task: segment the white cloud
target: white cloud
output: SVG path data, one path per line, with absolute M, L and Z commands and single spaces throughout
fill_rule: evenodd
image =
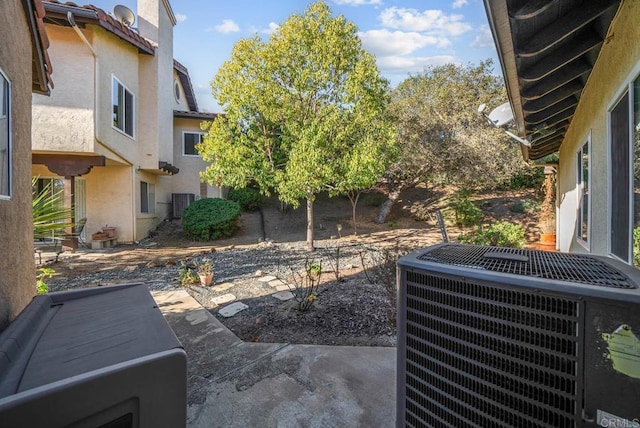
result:
M 433 33 L 452 36 L 458 36 L 472 29 L 471 25 L 463 22 L 463 15 L 448 15 L 440 10 L 426 10 L 420 13 L 418 10 L 409 8 L 399 8 L 394 6 L 386 9 L 380 14 L 379 18 L 383 26 L 389 28 L 407 31 L 417 31 Z
M 359 33 L 364 48 L 378 56 L 395 55 L 407 55 L 417 50 L 427 46 L 447 47 L 452 43 L 447 39 L 423 34 L 416 32 L 390 31 L 386 29 L 381 30 L 373 30 Z
M 333 0 L 334 3 L 340 5 L 349 5 L 353 6 L 368 5 L 381 5 L 383 4 L 381 0 Z
M 452 7 L 455 9 L 460 8 L 468 4 L 468 0 L 455 0 L 453 3 Z
M 487 48 L 494 47 L 494 42 L 493 37 L 489 28 L 486 24 L 480 27 L 479 33 L 471 44 L 470 46 L 473 48 Z
M 175 16 L 177 22 L 180 23 L 181 23 L 187 20 L 187 15 L 182 14 L 178 13 L 176 13 Z
M 260 32 L 263 34 L 271 34 L 278 30 L 280 28 L 279 24 L 278 24 L 274 22 L 270 22 L 267 28 L 261 30 Z
M 240 30 L 239 26 L 231 19 L 224 19 L 221 24 L 217 25 L 213 27 L 209 27 L 206 31 L 213 31 L 225 34 L 235 32 L 239 32 Z

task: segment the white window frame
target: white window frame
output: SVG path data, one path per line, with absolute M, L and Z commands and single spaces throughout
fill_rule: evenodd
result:
M 613 194 L 612 159 L 611 147 L 613 138 L 611 124 L 611 116 L 613 111 L 625 94 L 628 94 L 628 103 L 627 110 L 629 125 L 629 150 L 630 150 L 628 167 L 629 169 L 629 206 L 627 232 L 629 236 L 628 254 L 626 260 L 622 259 L 617 255 L 613 253 L 612 235 L 610 232 L 607 237 L 608 255 L 627 264 L 633 265 L 633 232 L 634 224 L 633 177 L 634 147 L 633 149 L 634 98 L 633 85 L 636 80 L 640 78 L 640 62 L 638 62 L 618 89 L 607 106 L 606 120 L 607 140 L 608 196 L 607 230 L 611 231 L 613 222 L 612 215 L 613 203 L 612 198 Z
M 12 158 L 13 154 L 12 127 L 12 86 L 11 82 L 5 73 L 0 68 L 0 82 L 3 86 L 0 99 L 0 119 L 7 120 L 7 146 L 6 153 L 3 155 L 7 157 L 6 171 L 3 171 L 4 161 L 0 166 L 0 182 L 6 178 L 8 182 L 7 185 L 7 194 L 0 193 L 0 200 L 12 200 L 13 166 Z M 4 87 L 6 81 L 6 92 L 5 94 Z M 6 97 L 6 106 L 5 103 L 5 95 Z
M 183 131 L 182 134 L 182 156 L 187 157 L 201 157 L 201 155 L 196 153 L 197 154 L 186 154 L 185 151 L 185 138 L 186 134 L 200 135 L 200 142 L 202 141 L 202 137 L 206 134 L 204 132 L 190 131 Z
M 111 112 L 111 125 L 113 129 L 122 134 L 134 140 L 136 135 L 136 97 L 134 92 L 130 90 L 127 86 L 114 75 L 111 75 L 112 79 L 111 92 L 112 97 Z M 114 87 L 116 84 L 122 87 L 123 91 L 130 94 L 132 99 L 131 126 L 132 133 L 130 134 L 126 132 L 127 125 L 127 112 L 125 109 L 123 116 L 123 129 L 121 129 L 114 123 L 113 112 L 113 106 L 117 105 L 117 101 L 114 97 Z
M 576 236 L 576 241 L 588 251 L 590 251 L 591 233 L 592 195 L 592 186 L 591 179 L 592 175 L 591 148 L 591 132 L 580 146 L 577 155 L 577 169 L 576 173 L 577 203 Z M 585 146 L 587 149 L 587 170 L 588 172 L 586 185 L 588 198 L 587 199 L 587 206 L 585 207 L 583 202 L 584 190 L 584 169 L 583 171 L 584 150 Z M 585 208 L 587 211 L 587 240 L 583 239 L 582 234 L 582 224 Z
M 140 212 L 143 214 L 155 214 L 155 208 L 156 203 L 155 198 L 155 184 L 142 180 L 140 182 Z M 147 196 L 146 197 L 147 205 L 147 211 L 143 211 L 143 195 Z M 146 185 L 146 193 L 143 192 L 143 184 Z

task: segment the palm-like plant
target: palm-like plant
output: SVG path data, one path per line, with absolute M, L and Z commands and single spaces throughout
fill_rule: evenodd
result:
M 43 188 L 39 190 L 37 185 L 38 177 L 34 177 L 32 181 L 33 205 L 33 223 L 34 239 L 50 238 L 59 239 L 68 235 L 65 228 L 73 227 L 73 223 L 67 221 L 74 218 L 74 209 L 70 207 L 64 207 L 64 193 L 63 189 L 52 191 L 53 184 L 50 180 Z

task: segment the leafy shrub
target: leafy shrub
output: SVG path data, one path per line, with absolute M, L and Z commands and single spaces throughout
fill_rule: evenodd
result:
M 540 187 L 545 177 L 544 168 L 534 167 L 515 174 L 505 183 L 499 188 L 504 189 L 511 189 L 515 190 L 526 189 L 536 189 Z
M 218 198 L 205 198 L 194 202 L 185 209 L 182 216 L 182 224 L 184 232 L 190 237 L 197 240 L 213 240 L 231 236 L 238 229 L 238 220 L 240 216 L 240 205 L 236 202 Z
M 466 227 L 476 225 L 482 221 L 483 215 L 482 210 L 476 206 L 473 202 L 469 200 L 471 193 L 469 190 L 461 189 L 456 194 L 453 201 L 450 205 L 454 211 L 455 217 L 455 222 L 458 227 Z
M 36 290 L 37 294 L 44 294 L 48 293 L 49 289 L 48 285 L 45 281 L 45 279 L 51 279 L 56 270 L 49 268 L 43 267 L 39 269 L 39 272 L 36 277 Z
M 633 263 L 635 267 L 640 267 L 640 227 L 635 227 L 633 230 Z
M 197 268 L 196 264 L 192 263 L 193 262 L 187 263 L 182 261 L 180 266 L 178 270 L 179 281 L 182 286 L 199 283 L 199 277 L 196 272 Z
M 246 188 L 232 189 L 230 190 L 227 197 L 230 200 L 237 202 L 240 206 L 242 210 L 247 211 L 255 211 L 259 210 L 262 204 L 262 196 L 258 189 L 250 187 L 244 187 Z
M 521 248 L 526 244 L 525 231 L 522 226 L 504 221 L 493 224 L 487 227 L 481 227 L 477 230 L 468 234 L 464 234 L 460 235 L 459 240 L 461 242 L 479 245 L 498 246 L 504 247 Z

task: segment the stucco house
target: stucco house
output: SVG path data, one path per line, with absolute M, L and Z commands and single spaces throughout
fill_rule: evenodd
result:
M 516 0 L 485 0 L 485 6 L 498 52 L 519 136 L 530 141 L 530 147 L 522 146 L 525 160 L 541 158 L 550 153 L 558 152 L 557 179 L 557 246 L 560 251 L 598 254 L 617 258 L 627 263 L 633 263 L 633 247 L 640 245 L 634 230 L 640 231 L 640 90 L 640 0 L 604 0 L 596 2 L 565 0 L 541 2 L 524 2 Z
M 51 41 L 50 54 L 53 66 L 57 68 L 60 80 L 49 98 L 34 96 L 32 137 L 33 151 L 33 174 L 43 180 L 53 180 L 65 189 L 69 204 L 75 206 L 76 219 L 87 217 L 85 232 L 91 234 L 106 225 L 115 226 L 119 243 L 141 240 L 160 222 L 171 215 L 172 193 L 200 193 L 200 184 L 185 187 L 188 180 L 176 178 L 186 175 L 197 178 L 199 172 L 191 170 L 181 157 L 176 159 L 174 145 L 183 143 L 175 140 L 174 110 L 197 113 L 197 106 L 186 69 L 173 59 L 173 30 L 176 20 L 168 0 L 138 0 L 135 23 L 126 23 L 112 14 L 91 5 L 79 6 L 72 2 L 43 1 L 46 12 L 44 20 Z M 199 128 L 200 117 L 178 124 L 186 129 Z
M 174 86 L 177 105 L 173 112 L 174 118 L 174 147 L 173 158 L 176 165 L 182 173 L 172 178 L 173 192 L 172 202 L 174 202 L 172 216 L 179 216 L 183 207 L 190 201 L 201 198 L 225 196 L 223 189 L 215 186 L 211 186 L 201 182 L 199 178 L 199 172 L 204 170 L 207 165 L 199 154 L 195 146 L 200 142 L 204 133 L 201 128 L 201 123 L 205 121 L 213 121 L 216 117 L 217 113 L 200 112 L 186 67 L 174 60 L 174 67 L 175 75 Z
M 31 189 L 31 118 L 32 92 L 47 96 L 53 83 L 50 77 L 52 69 L 47 53 L 48 40 L 42 20 L 44 11 L 40 0 L 10 0 L 3 3 L 0 18 L 0 37 L 3 46 L 0 50 L 0 222 L 2 229 L 0 236 L 0 249 L 2 253 L 0 260 L 0 332 L 22 311 L 35 295 L 35 270 L 33 260 L 33 239 Z

